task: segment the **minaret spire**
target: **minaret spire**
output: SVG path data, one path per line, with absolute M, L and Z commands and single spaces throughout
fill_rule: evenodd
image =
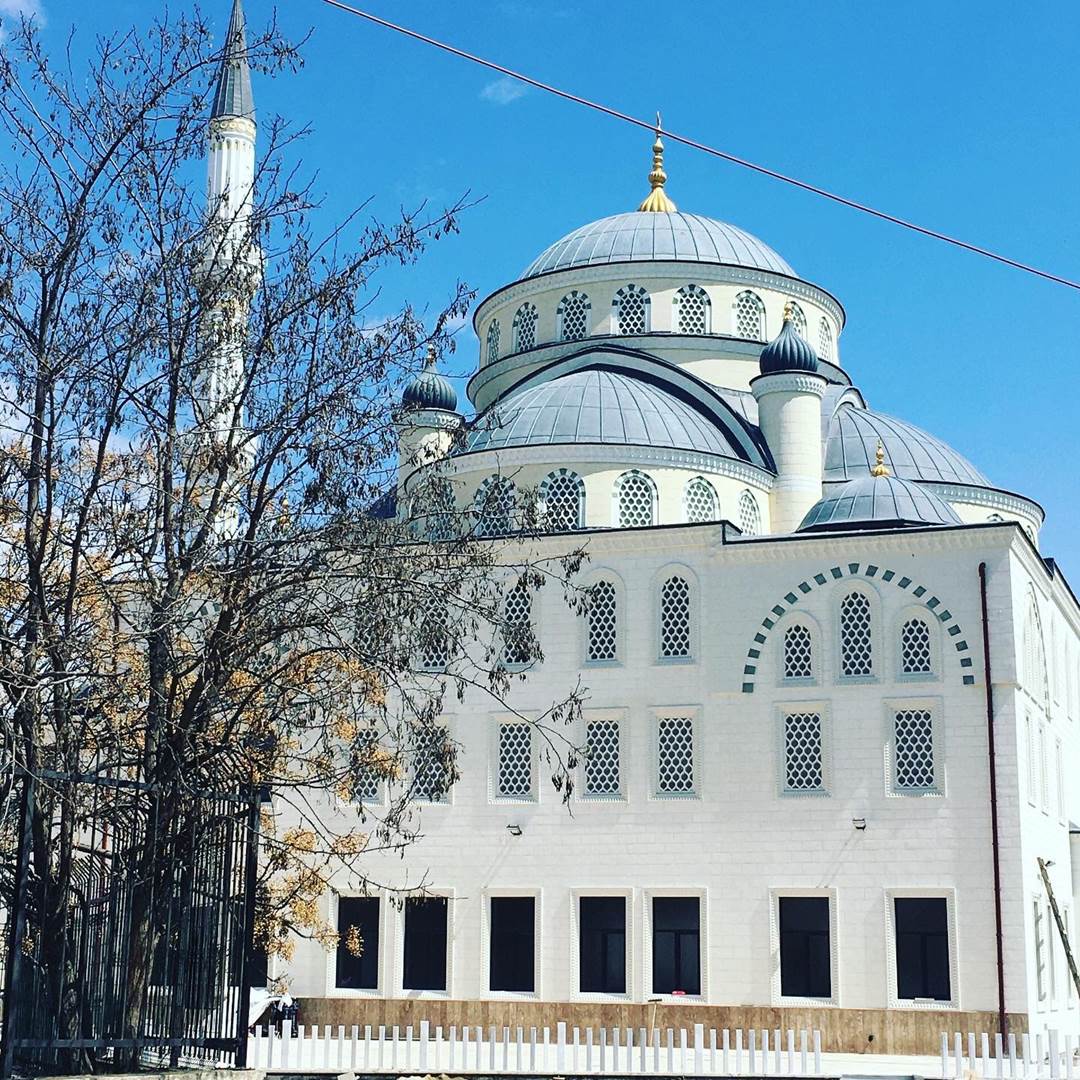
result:
M 222 61 L 220 66 L 211 109 L 211 118 L 241 117 L 255 122 L 255 112 L 250 69 L 247 53 L 246 26 L 242 0 L 234 0 Z

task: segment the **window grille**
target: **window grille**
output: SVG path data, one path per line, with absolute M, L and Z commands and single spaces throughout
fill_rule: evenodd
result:
M 424 613 L 419 625 L 419 655 L 421 671 L 430 672 L 440 672 L 444 671 L 450 659 L 449 650 L 448 613 L 444 604 L 433 604 Z
M 525 722 L 499 724 L 498 735 L 498 762 L 496 791 L 499 797 L 510 798 L 526 798 L 532 795 L 532 726 Z
M 438 480 L 432 486 L 430 493 L 430 506 L 427 513 L 427 538 L 432 541 L 446 541 L 454 538 L 457 533 L 456 508 L 453 492 L 449 482 Z
M 422 802 L 444 802 L 450 785 L 447 766 L 443 759 L 445 744 L 432 737 L 427 743 L 417 748 L 414 754 L 412 792 L 414 800 Z
M 840 605 L 841 672 L 843 676 L 870 676 L 872 672 L 871 610 L 869 599 L 862 592 L 853 592 L 846 596 Z
M 495 361 L 499 358 L 500 335 L 501 336 L 500 326 L 497 319 L 493 319 L 488 328 L 486 341 L 487 343 L 487 355 L 489 364 Z
M 690 588 L 688 583 L 683 577 L 676 575 L 667 579 L 661 588 L 660 605 L 660 656 L 666 658 L 689 657 L 691 653 L 690 598 Z
M 822 720 L 819 713 L 806 712 L 787 714 L 784 718 L 784 756 L 785 764 L 784 787 L 788 792 L 810 792 L 823 790 Z
M 692 523 L 716 521 L 719 517 L 717 496 L 712 484 L 702 477 L 696 477 L 687 484 L 684 495 L 687 521 Z
M 656 790 L 658 795 L 680 795 L 693 794 L 695 789 L 694 774 L 694 752 L 693 719 L 685 717 L 664 717 L 659 720 L 657 727 L 657 767 Z
M 592 661 L 615 660 L 617 653 L 617 594 L 614 584 L 608 581 L 601 581 L 589 588 L 588 601 L 588 633 L 587 660 Z
M 1028 714 L 1025 718 L 1025 749 L 1027 764 L 1027 781 L 1028 799 L 1031 805 L 1036 805 L 1038 785 L 1037 764 L 1033 730 L 1033 720 Z
M 560 333 L 560 340 L 566 341 L 580 339 L 588 336 L 588 326 L 591 304 L 586 294 L 575 290 L 562 298 L 557 311 L 557 317 Z
M 565 469 L 561 469 L 548 475 L 543 482 L 539 491 L 544 527 L 550 532 L 563 532 L 576 530 L 582 528 L 584 524 L 585 492 L 584 484 L 580 476 Z
M 533 348 L 536 342 L 536 331 L 538 316 L 536 307 L 530 303 L 525 303 L 518 308 L 513 320 L 512 329 L 513 347 L 515 351 L 522 351 Z
M 783 645 L 784 650 L 783 657 L 784 679 L 808 679 L 813 677 L 813 659 L 812 638 L 808 627 L 802 624 L 795 624 L 788 627 L 784 634 Z
M 710 332 L 711 301 L 704 289 L 691 283 L 678 290 L 674 299 L 676 331 L 685 334 L 706 334 Z
M 533 659 L 531 652 L 531 596 L 527 586 L 518 583 L 507 595 L 504 607 L 504 622 L 503 635 L 504 639 L 503 658 L 504 663 L 509 666 L 519 666 L 527 664 Z
M 761 531 L 761 525 L 760 510 L 756 499 L 750 491 L 744 490 L 741 494 L 739 500 L 739 524 L 744 535 L 751 536 L 759 535 Z
M 636 469 L 621 475 L 618 481 L 618 526 L 623 527 L 637 527 L 650 526 L 654 524 L 655 489 L 650 478 Z
M 788 302 L 791 307 L 791 311 L 793 327 L 798 334 L 805 340 L 807 335 L 807 320 L 804 311 L 796 301 L 789 299 Z
M 586 795 L 603 796 L 615 796 L 621 794 L 620 731 L 619 721 L 589 721 L 586 725 L 587 755 L 584 768 L 585 776 L 584 790 Z
M 765 308 L 761 298 L 751 291 L 745 291 L 737 295 L 735 303 L 736 336 L 760 342 L 765 340 Z
M 375 768 L 363 761 L 363 754 L 356 766 L 353 788 L 353 796 L 356 801 L 363 803 L 376 803 L 381 801 L 381 784 L 382 778 Z
M 511 531 L 515 497 L 515 487 L 512 481 L 507 478 L 495 475 L 485 479 L 476 492 L 474 504 L 477 517 L 476 532 L 478 536 L 489 537 L 504 535 Z
M 929 626 L 923 619 L 915 617 L 905 622 L 901 630 L 901 664 L 903 673 L 911 674 L 932 673 L 931 639 Z
M 894 717 L 895 787 L 902 791 L 922 791 L 933 790 L 935 786 L 935 772 L 932 713 L 926 709 L 897 710 Z
M 832 332 L 828 322 L 825 318 L 821 318 L 819 326 L 819 337 L 818 354 L 820 359 L 828 360 L 832 360 L 833 342 Z
M 629 283 L 618 291 L 613 300 L 613 311 L 616 333 L 629 335 L 644 334 L 649 330 L 649 315 L 650 299 L 645 289 Z

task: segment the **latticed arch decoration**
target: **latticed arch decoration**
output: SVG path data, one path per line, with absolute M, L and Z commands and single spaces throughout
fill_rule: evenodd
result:
M 591 303 L 586 293 L 574 290 L 562 298 L 556 312 L 560 340 L 567 341 L 580 339 L 588 336 Z
M 512 327 L 512 338 L 514 352 L 521 351 L 533 348 L 536 343 L 536 331 L 538 315 L 535 305 L 527 302 L 519 307 L 514 316 Z
M 436 478 L 427 499 L 428 505 L 426 512 L 426 528 L 427 538 L 431 541 L 445 541 L 453 539 L 459 532 L 455 499 L 452 485 L 444 478 Z
M 793 326 L 796 332 L 805 340 L 807 335 L 807 321 L 805 313 L 799 304 L 794 300 L 789 298 L 788 303 L 790 306 Z
M 530 662 L 533 639 L 531 619 L 532 611 L 532 599 L 530 589 L 523 583 L 519 582 L 507 594 L 504 602 L 503 649 L 503 663 L 508 666 L 522 666 Z
M 633 284 L 627 284 L 616 293 L 612 303 L 612 313 L 615 332 L 628 335 L 645 334 L 650 328 L 650 296 L 644 288 Z
M 643 527 L 655 524 L 655 513 L 656 493 L 653 481 L 646 474 L 636 470 L 631 470 L 622 474 L 616 482 L 617 520 L 618 527 Z
M 690 480 L 686 486 L 684 494 L 684 502 L 687 521 L 691 523 L 710 522 L 719 519 L 718 499 L 714 487 L 708 480 L 699 476 Z
M 424 734 L 422 743 L 415 747 L 411 767 L 412 780 L 411 793 L 414 800 L 422 802 L 442 802 L 446 800 L 451 781 L 445 759 L 446 746 L 444 733 L 432 731 Z
M 476 515 L 476 535 L 483 537 L 489 537 L 505 535 L 512 531 L 516 492 L 514 483 L 510 479 L 496 474 L 485 479 L 477 489 L 474 499 L 474 511 Z
M 745 490 L 740 494 L 738 507 L 740 528 L 743 534 L 749 536 L 759 535 L 761 531 L 761 520 L 760 509 L 756 498 L 749 490 Z
M 905 674 L 928 674 L 933 672 L 932 641 L 930 626 L 923 618 L 917 616 L 906 620 L 901 626 L 900 635 L 901 670 Z
M 789 792 L 815 792 L 824 790 L 824 780 L 821 714 L 814 712 L 787 713 L 784 717 L 784 789 Z
M 617 720 L 598 720 L 586 722 L 586 755 L 584 767 L 584 794 L 594 796 L 617 796 L 621 794 L 621 780 L 620 725 Z
M 1023 653 L 1022 684 L 1027 692 L 1045 711 L 1049 713 L 1049 685 L 1044 642 L 1040 616 L 1037 603 L 1033 594 L 1029 594 L 1028 603 L 1022 638 Z
M 426 672 L 444 672 L 450 659 L 449 640 L 449 616 L 446 604 L 433 600 L 423 611 L 418 628 L 418 656 L 421 669 Z
M 529 798 L 532 794 L 533 780 L 532 771 L 532 725 L 527 722 L 500 723 L 498 730 L 498 749 L 496 785 L 496 796 L 504 798 Z
M 834 565 L 797 583 L 773 605 L 761 622 L 748 649 L 743 671 L 742 692 L 753 693 L 763 648 L 767 645 L 770 633 L 788 612 L 796 612 L 805 597 L 816 589 L 848 578 L 887 583 L 904 591 L 920 602 L 927 611 L 928 618 L 936 619 L 945 640 L 951 641 L 958 656 L 964 685 L 973 685 L 975 681 L 973 657 L 960 625 L 939 597 L 907 575 L 870 563 L 851 562 L 845 565 Z
M 735 318 L 735 331 L 737 336 L 756 341 L 766 341 L 765 305 L 759 296 L 754 292 L 747 290 L 738 294 L 735 300 L 734 310 Z
M 673 304 L 675 317 L 674 324 L 677 333 L 703 335 L 711 332 L 711 302 L 708 295 L 704 289 L 694 284 L 688 284 L 678 290 L 673 299 Z
M 831 360 L 833 351 L 833 339 L 832 330 L 826 318 L 822 317 L 820 321 L 819 328 L 818 354 L 820 359 Z
M 592 662 L 616 660 L 618 643 L 618 613 L 617 590 L 612 582 L 602 579 L 588 589 L 586 660 Z
M 549 532 L 565 532 L 584 528 L 585 512 L 585 486 L 581 476 L 567 469 L 562 468 L 549 474 L 540 485 L 539 496 L 543 527 Z
M 813 677 L 813 647 L 811 631 L 804 623 L 794 623 L 785 630 L 783 641 L 783 678 L 788 679 L 809 679 Z
M 661 586 L 659 611 L 660 627 L 660 644 L 659 653 L 662 658 L 685 658 L 691 655 L 692 636 L 691 631 L 691 593 L 689 583 L 682 575 L 674 574 L 666 579 Z
M 857 590 L 848 593 L 840 602 L 840 674 L 845 677 L 872 676 L 874 667 L 873 652 L 872 611 L 870 599 L 864 592 Z
M 495 362 L 499 357 L 501 331 L 498 319 L 493 319 L 489 325 L 486 338 L 487 350 L 487 358 L 489 363 Z
M 901 709 L 894 713 L 894 785 L 897 790 L 909 792 L 923 792 L 935 790 L 936 782 L 933 736 L 933 721 L 930 709 Z
M 695 791 L 694 747 L 693 719 L 689 717 L 661 717 L 658 721 L 656 731 L 656 794 L 660 796 L 692 795 Z

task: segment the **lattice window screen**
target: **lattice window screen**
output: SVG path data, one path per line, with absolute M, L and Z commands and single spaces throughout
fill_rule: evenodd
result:
M 504 614 L 504 639 L 503 660 L 506 665 L 521 665 L 529 663 L 531 659 L 531 596 L 528 588 L 522 585 L 517 585 L 506 595 Z
M 677 332 L 685 334 L 705 334 L 709 333 L 711 303 L 705 290 L 696 285 L 690 284 L 680 289 L 675 296 L 676 326 Z
M 511 531 L 515 501 L 515 485 L 507 477 L 491 476 L 484 481 L 477 490 L 474 502 L 477 518 L 476 532 L 478 536 L 487 537 L 505 535 Z
M 819 325 L 819 339 L 818 354 L 821 359 L 829 360 L 832 358 L 833 344 L 832 331 L 826 319 L 822 318 Z
M 591 304 L 587 295 L 575 290 L 563 297 L 557 310 L 561 340 L 577 340 L 588 336 L 588 324 Z
M 736 332 L 737 336 L 752 340 L 765 341 L 765 308 L 761 299 L 754 293 L 750 291 L 744 291 L 737 296 L 735 302 Z
M 584 769 L 585 777 L 584 790 L 586 795 L 613 796 L 621 794 L 620 725 L 618 721 L 605 720 L 586 722 L 586 739 L 587 753 Z
M 793 327 L 798 334 L 805 339 L 807 334 L 807 320 L 804 312 L 800 305 L 793 300 L 788 300 L 791 305 Z
M 685 493 L 685 501 L 687 521 L 693 523 L 715 521 L 718 517 L 718 503 L 715 490 L 709 482 L 701 477 L 696 477 L 688 483 Z
M 499 724 L 498 741 L 497 793 L 500 797 L 515 798 L 526 798 L 532 796 L 532 726 L 524 722 Z
M 613 583 L 606 581 L 599 581 L 589 589 L 587 621 L 588 628 L 587 661 L 603 661 L 615 659 L 617 654 L 617 593 Z
M 742 491 L 739 500 L 739 523 L 742 533 L 749 536 L 759 535 L 761 530 L 761 523 L 760 510 L 756 499 L 750 491 Z
M 848 594 L 840 604 L 841 672 L 843 676 L 870 676 L 873 670 L 871 627 L 871 608 L 869 599 L 859 591 Z
M 515 312 L 512 328 L 514 351 L 523 351 L 534 347 L 536 340 L 536 330 L 538 315 L 536 307 L 530 303 L 525 303 Z
M 366 764 L 362 761 L 356 766 L 354 785 L 354 799 L 362 803 L 375 803 L 381 801 L 381 778 L 379 774 L 370 764 Z
M 790 713 L 784 717 L 784 790 L 795 792 L 823 791 L 822 721 L 820 714 L 811 712 Z
M 895 783 L 896 789 L 904 791 L 925 791 L 934 789 L 936 780 L 934 754 L 932 713 L 927 709 L 896 710 L 894 719 Z
M 654 512 L 655 492 L 652 482 L 646 475 L 635 470 L 621 475 L 618 482 L 619 527 L 640 527 L 654 525 Z
M 657 726 L 656 760 L 657 764 L 656 791 L 658 795 L 680 795 L 693 794 L 695 790 L 694 761 L 694 743 L 693 720 L 687 717 L 664 717 L 659 719 Z
M 905 622 L 901 629 L 901 661 L 903 674 L 932 673 L 931 639 L 929 626 L 923 619 L 916 617 Z
M 691 617 L 690 588 L 688 583 L 683 577 L 676 575 L 667 579 L 662 585 L 660 599 L 660 656 L 666 658 L 687 657 L 691 655 Z
M 487 355 L 489 364 L 499 359 L 499 352 L 501 332 L 498 320 L 494 319 L 489 325 L 487 333 Z
M 543 523 L 546 529 L 553 532 L 573 531 L 583 527 L 585 493 L 584 484 L 580 476 L 567 470 L 561 470 L 547 476 L 541 486 L 540 493 L 543 515 Z
M 424 614 L 419 626 L 420 666 L 426 672 L 444 672 L 450 658 L 449 649 L 448 613 L 445 605 L 436 604 L 430 607 Z
M 446 767 L 441 758 L 442 744 L 432 741 L 418 748 L 414 755 L 412 793 L 415 800 L 425 802 L 441 802 L 446 800 L 449 784 Z
M 804 624 L 792 624 L 785 632 L 783 642 L 783 657 L 784 679 L 806 679 L 813 677 L 813 661 L 812 638 L 809 630 Z
M 618 291 L 613 301 L 617 332 L 630 335 L 647 333 L 649 326 L 649 296 L 644 288 L 630 284 Z
M 430 506 L 427 513 L 427 533 L 430 541 L 446 541 L 454 538 L 459 530 L 456 515 L 456 506 L 452 488 L 443 480 L 432 485 L 430 497 Z

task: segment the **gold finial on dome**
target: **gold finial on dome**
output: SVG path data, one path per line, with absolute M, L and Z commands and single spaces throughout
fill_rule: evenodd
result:
M 879 439 L 876 454 L 876 464 L 870 468 L 870 475 L 874 477 L 887 477 L 891 474 L 888 468 L 884 463 L 885 453 L 882 442 Z
M 652 147 L 653 157 L 653 167 L 648 177 L 652 190 L 638 208 L 638 212 L 671 213 L 676 211 L 677 207 L 664 191 L 667 175 L 663 166 L 664 145 L 661 138 L 662 124 L 659 110 L 656 117 L 656 137 Z
M 794 303 L 789 299 L 785 304 L 783 311 L 783 322 L 788 323 L 794 321 Z

